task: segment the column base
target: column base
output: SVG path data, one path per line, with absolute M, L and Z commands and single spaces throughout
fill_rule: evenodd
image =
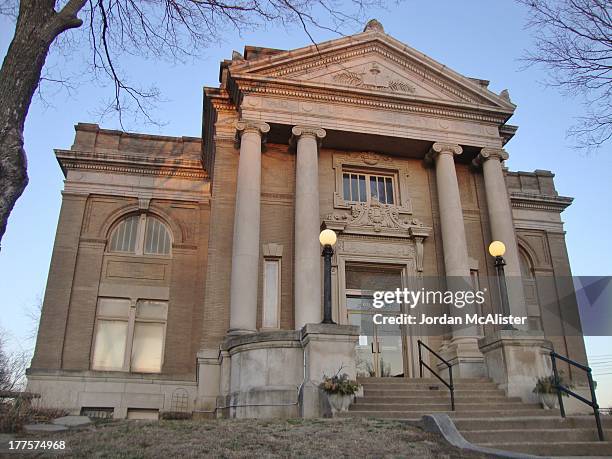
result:
M 541 331 L 511 330 L 499 330 L 479 340 L 479 347 L 484 356 L 488 374 L 506 393 L 510 397 L 520 397 L 524 402 L 535 403 L 539 401 L 537 394 L 532 393 L 538 377 L 552 375 L 552 367 L 549 355 L 552 345 L 550 341 L 546 340 Z
M 485 360 L 483 355 L 478 346 L 478 337 L 474 336 L 463 336 L 459 337 L 455 337 L 443 344 L 440 350 L 440 355 L 452 365 L 453 378 L 478 378 L 486 376 Z M 440 363 L 436 366 L 440 372 L 447 377 L 448 373 L 447 365 Z

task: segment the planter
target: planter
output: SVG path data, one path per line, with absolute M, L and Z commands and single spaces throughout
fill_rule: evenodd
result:
M 338 412 L 347 412 L 350 405 L 353 397 L 353 395 L 344 395 L 337 393 L 331 393 L 333 394 L 328 393 L 327 396 L 331 407 L 332 415 L 334 415 Z
M 554 393 L 541 393 L 540 395 L 539 393 L 540 399 L 540 400 L 544 409 L 556 409 L 558 404 L 558 395 Z

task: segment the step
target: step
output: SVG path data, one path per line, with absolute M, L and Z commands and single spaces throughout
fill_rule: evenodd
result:
M 552 456 L 592 456 L 607 457 L 612 456 L 612 441 L 603 442 L 593 441 L 591 442 L 560 442 L 550 443 L 540 442 L 504 443 L 492 442 L 478 444 L 482 446 L 504 450 L 531 454 L 549 457 Z
M 442 384 L 439 379 L 435 378 L 357 378 L 357 382 L 360 384 Z M 455 378 L 454 381 L 457 384 L 495 384 L 492 380 L 485 378 Z M 448 378 L 444 379 L 448 381 Z
M 413 387 L 422 387 L 426 388 L 431 387 L 446 387 L 446 385 L 439 381 L 427 381 L 403 379 L 400 379 L 395 381 L 390 381 L 382 383 L 368 380 L 358 382 L 364 387 L 378 387 L 383 388 L 399 386 L 410 388 Z M 491 381 L 481 382 L 474 382 L 454 381 L 452 385 L 456 388 L 497 389 L 497 384 Z
M 507 418 L 496 420 L 492 423 L 490 418 L 468 417 L 464 417 L 458 416 L 454 418 L 454 422 L 458 430 L 463 433 L 471 431 L 487 430 L 530 429 L 558 429 L 589 428 L 596 429 L 596 424 L 593 416 L 574 416 L 563 419 L 559 414 L 555 415 L 542 414 L 542 416 L 526 418 L 519 417 L 515 419 L 511 418 Z M 601 418 L 604 429 L 612 429 L 612 417 L 606 416 Z M 541 410 L 541 413 L 548 413 L 548 410 Z
M 359 401 L 351 405 L 349 409 L 359 411 L 408 411 L 435 412 L 450 410 L 450 401 L 439 403 L 371 403 Z M 503 410 L 527 411 L 532 410 L 541 410 L 538 404 L 525 404 L 521 402 L 488 403 L 477 403 L 455 402 L 455 411 L 460 412 L 488 411 Z
M 469 441 L 476 444 L 491 443 L 511 443 L 520 440 L 520 442 L 546 442 L 555 443 L 561 439 L 567 442 L 581 441 L 583 442 L 598 441 L 598 436 L 596 428 L 577 428 L 561 429 L 557 428 L 543 429 L 510 429 L 506 430 L 496 429 L 461 432 L 464 438 Z M 612 430 L 604 431 L 605 438 L 612 439 Z
M 412 395 L 398 396 L 392 396 L 386 395 L 373 396 L 369 395 L 356 398 L 355 403 L 422 403 L 448 402 L 451 399 L 449 393 L 429 394 L 430 393 L 419 396 Z M 455 400 L 457 403 L 464 402 L 500 403 L 513 402 L 522 402 L 519 397 L 506 398 L 503 394 L 496 394 L 488 396 L 469 395 L 461 394 L 455 394 Z
M 420 420 L 422 416 L 434 412 L 447 414 L 453 419 L 458 416 L 472 415 L 476 417 L 481 417 L 489 418 L 489 422 L 492 423 L 501 417 L 510 417 L 515 418 L 519 417 L 542 416 L 542 409 L 504 410 L 497 409 L 493 410 L 474 410 L 454 412 L 450 410 L 448 406 L 446 410 L 416 410 L 412 411 L 404 410 L 360 410 L 351 406 L 348 412 L 339 414 L 343 417 L 364 417 L 375 418 Z
M 433 394 L 446 394 L 446 396 L 450 396 L 450 391 L 446 388 L 438 390 L 432 390 L 424 389 L 418 390 L 401 388 L 403 389 L 382 389 L 364 388 L 364 396 L 417 396 Z M 504 395 L 504 391 L 499 389 L 483 390 L 455 390 L 455 396 L 464 395 L 476 395 L 480 394 L 484 396 L 499 395 Z

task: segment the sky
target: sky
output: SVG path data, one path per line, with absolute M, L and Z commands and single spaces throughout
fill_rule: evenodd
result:
M 390 35 L 466 76 L 491 80 L 489 88 L 496 92 L 507 89 L 518 108 L 509 123 L 519 126 L 519 131 L 506 148 L 510 156 L 508 166 L 513 170 L 547 169 L 554 171 L 557 190 L 562 195 L 574 197 L 575 201 L 562 215 L 567 233 L 567 246 L 574 275 L 611 275 L 609 256 L 612 251 L 610 196 L 612 192 L 612 143 L 590 155 L 574 149 L 565 132 L 584 111 L 579 98 L 569 97 L 543 85 L 546 75 L 545 69 L 533 67 L 525 69 L 520 57 L 534 44 L 531 31 L 525 28 L 527 11 L 512 0 L 446 1 L 426 2 L 408 1 L 370 12 L 368 16 L 377 18 Z M 98 114 L 103 103 L 111 95 L 111 89 L 91 80 L 85 61 L 88 49 L 63 55 L 55 50 L 51 52 L 46 66 L 67 75 L 77 75 L 80 85 L 68 91 L 48 83 L 43 89 L 43 99 L 35 97 L 26 122 L 25 137 L 30 183 L 11 215 L 0 253 L 0 324 L 14 349 L 28 349 L 34 346 L 30 337 L 33 325 L 28 313 L 37 307 L 43 297 L 61 201 L 63 177 L 53 153 L 54 148 L 70 149 L 74 136 L 74 123 L 95 122 L 105 128 L 120 129 L 118 120 L 112 117 L 101 120 Z M 142 120 L 126 124 L 130 131 L 182 136 L 201 136 L 202 86 L 218 86 L 219 61 L 231 58 L 232 50 L 242 51 L 245 45 L 290 49 L 310 45 L 309 38 L 299 26 L 285 28 L 269 24 L 266 28 L 240 34 L 229 28 L 219 42 L 202 51 L 200 57 L 177 63 L 139 59 L 133 56 L 120 62 L 121 67 L 131 78 L 145 86 L 156 85 L 164 100 L 152 112 L 153 117 L 164 122 L 163 126 L 146 125 Z M 612 356 L 612 339 L 608 337 L 586 338 L 589 357 Z M 600 376 L 595 371 L 601 406 L 612 406 L 612 375 Z M 13 24 L 5 18 L 0 18 L 0 56 L 4 57 L 14 30 Z M 311 30 L 316 42 L 337 38 L 332 32 Z M 345 33 L 360 32 L 364 25 L 347 25 Z

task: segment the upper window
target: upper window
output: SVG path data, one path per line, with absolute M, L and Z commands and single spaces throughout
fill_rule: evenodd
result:
M 111 233 L 109 244 L 109 251 L 116 252 L 130 253 L 140 255 L 166 255 L 170 254 L 171 246 L 171 238 L 170 233 L 165 224 L 155 217 L 144 214 L 139 215 L 131 215 L 121 220 L 115 227 Z
M 343 172 L 343 196 L 345 201 L 350 202 L 369 202 L 374 199 L 378 200 L 382 204 L 395 204 L 394 193 L 394 185 L 392 176 L 370 174 L 354 172 Z

